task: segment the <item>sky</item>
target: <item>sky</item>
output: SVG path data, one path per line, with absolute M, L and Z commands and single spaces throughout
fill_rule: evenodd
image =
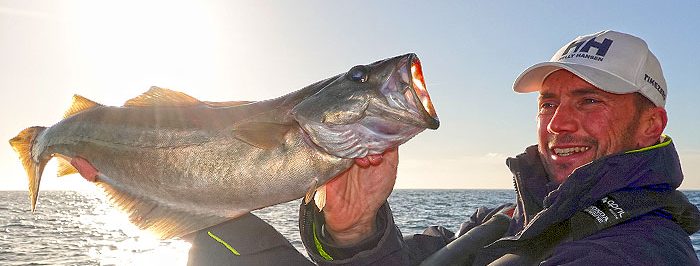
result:
M 440 129 L 425 131 L 401 147 L 397 188 L 513 188 L 512 177 L 505 165 L 505 159 L 520 153 L 528 146 L 536 143 L 536 94 L 514 94 L 512 87 L 513 80 L 528 66 L 547 60 L 563 45 L 578 36 L 608 29 L 626 32 L 643 38 L 661 62 L 669 90 L 667 104 L 669 119 L 666 133 L 674 139 L 686 177 L 682 189 L 700 189 L 700 127 L 697 107 L 700 97 L 695 79 L 700 69 L 698 50 L 700 1 L 678 1 L 665 6 L 651 1 L 266 1 L 0 1 L 0 139 L 8 140 L 28 126 L 49 126 L 59 121 L 70 104 L 72 94 L 79 94 L 102 104 L 119 106 L 154 85 L 184 92 L 202 100 L 216 101 L 269 99 L 294 91 L 314 82 L 348 70 L 353 66 L 412 52 L 419 56 L 429 92 L 441 122 Z M 6 144 L 0 151 L 0 190 L 27 190 L 26 175 L 14 151 Z M 55 163 L 49 163 L 42 179 L 42 189 L 89 189 L 93 186 L 76 175 L 55 178 Z

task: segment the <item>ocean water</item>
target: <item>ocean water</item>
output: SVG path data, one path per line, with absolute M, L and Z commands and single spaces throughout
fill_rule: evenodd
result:
M 189 243 L 179 240 L 159 240 L 130 224 L 124 214 L 110 207 L 102 195 L 94 192 L 56 191 L 41 192 L 36 212 L 32 214 L 29 210 L 28 193 L 23 191 L 0 191 L 0 265 L 186 265 Z M 396 222 L 404 235 L 420 233 L 429 225 L 442 225 L 454 231 L 480 206 L 494 207 L 502 203 L 512 202 L 515 196 L 513 190 L 395 190 L 389 199 Z M 297 229 L 298 201 L 293 201 L 253 212 L 274 226 L 301 252 L 305 254 Z M 700 191 L 685 191 L 686 195 L 696 206 L 700 206 Z M 694 234 L 691 238 L 696 254 L 700 254 L 700 234 Z

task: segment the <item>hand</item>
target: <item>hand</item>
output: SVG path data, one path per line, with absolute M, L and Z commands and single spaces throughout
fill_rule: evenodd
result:
M 323 210 L 325 219 L 326 229 L 337 244 L 344 245 L 351 245 L 359 242 L 375 233 L 375 223 L 378 209 L 383 205 L 393 189 L 395 183 L 398 163 L 398 149 L 394 148 L 381 155 L 371 155 L 365 158 L 356 159 L 355 163 L 351 168 L 337 176 L 326 184 L 326 204 Z
M 85 159 L 81 157 L 77 157 L 72 158 L 70 162 L 71 165 L 76 168 L 82 177 L 87 180 L 91 182 L 93 182 L 97 181 L 97 177 L 99 174 L 98 170 L 93 166 Z

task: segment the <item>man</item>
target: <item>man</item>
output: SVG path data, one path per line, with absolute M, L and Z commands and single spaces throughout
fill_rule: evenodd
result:
M 578 38 L 563 46 L 550 60 L 527 69 L 514 81 L 515 92 L 538 92 L 538 144 L 527 148 L 524 153 L 506 161 L 513 173 L 518 197 L 515 205 L 506 204 L 494 209 L 480 208 L 460 229 L 457 235 L 441 227 L 431 227 L 421 234 L 404 238 L 394 223 L 387 199 L 393 189 L 398 163 L 398 149 L 356 160 L 356 165 L 326 184 L 327 202 L 321 213 L 313 204 L 301 205 L 300 226 L 303 242 L 311 258 L 319 265 L 417 265 L 471 264 L 520 265 L 526 264 L 619 265 L 700 265 L 688 236 L 700 229 L 700 211 L 676 190 L 683 178 L 678 157 L 670 138 L 662 134 L 667 122 L 665 104 L 667 89 L 660 65 L 643 40 L 630 35 L 613 31 L 604 31 Z M 193 265 L 237 264 L 242 265 L 309 264 L 274 229 L 252 214 L 197 232 L 187 238 L 193 243 L 189 263 Z M 78 159 L 72 162 L 84 177 L 98 175 L 87 163 Z
M 482 249 L 463 251 L 470 254 L 459 264 L 532 264 L 555 265 L 564 264 L 587 265 L 700 265 L 688 237 L 700 228 L 700 212 L 676 189 L 683 179 L 678 157 L 670 138 L 662 134 L 667 122 L 665 102 L 668 89 L 659 63 L 644 41 L 634 36 L 613 31 L 603 31 L 591 35 L 581 36 L 563 46 L 549 61 L 529 67 L 514 81 L 515 92 L 539 92 L 538 107 L 538 144 L 527 148 L 523 154 L 508 159 L 507 164 L 513 173 L 518 195 L 516 208 L 505 237 Z M 380 158 L 371 156 L 327 184 L 327 202 L 323 211 L 319 214 L 312 204 L 302 206 L 300 222 L 304 243 L 312 259 L 320 265 L 406 265 L 419 263 L 454 239 L 453 233 L 439 227 L 432 227 L 423 234 L 403 238 L 393 222 L 391 211 L 386 201 L 393 187 L 398 161 L 398 151 L 389 151 Z M 492 210 L 480 209 L 460 230 L 459 235 L 494 217 L 496 213 L 508 213 L 508 205 Z

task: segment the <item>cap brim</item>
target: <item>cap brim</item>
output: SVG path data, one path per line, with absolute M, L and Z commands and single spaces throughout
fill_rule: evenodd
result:
M 554 62 L 544 62 L 530 67 L 518 76 L 513 85 L 513 90 L 517 92 L 523 93 L 539 91 L 546 77 L 557 70 L 564 69 L 569 71 L 598 88 L 611 93 L 620 94 L 625 94 L 640 91 L 633 84 L 619 77 L 608 72 L 584 65 L 570 63 Z

